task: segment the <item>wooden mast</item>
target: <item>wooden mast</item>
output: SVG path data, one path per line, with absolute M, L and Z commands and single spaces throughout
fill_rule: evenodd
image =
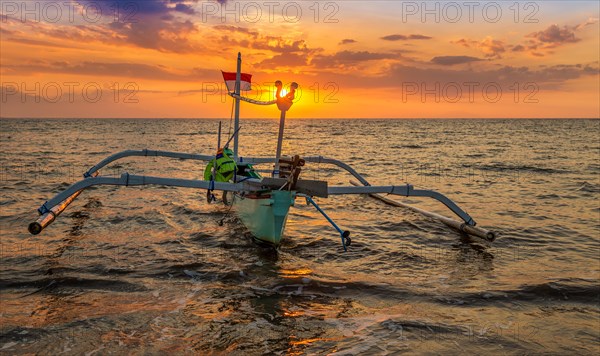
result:
M 238 52 L 237 65 L 236 79 L 234 92 L 235 94 L 235 107 L 234 130 L 234 146 L 233 151 L 234 155 L 234 159 L 237 163 L 238 159 L 239 132 L 237 132 L 239 127 L 240 100 L 241 76 L 241 54 L 242 53 Z

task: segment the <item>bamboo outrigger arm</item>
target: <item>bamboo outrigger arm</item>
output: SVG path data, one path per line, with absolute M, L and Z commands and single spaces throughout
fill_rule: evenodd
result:
M 82 191 L 90 186 L 103 185 L 133 186 L 148 185 L 159 185 L 228 191 L 252 191 L 262 189 L 264 184 L 259 180 L 253 179 L 238 183 L 229 183 L 147 176 L 133 175 L 125 173 L 118 178 L 110 177 L 96 177 L 100 169 L 115 161 L 126 157 L 137 156 L 162 157 L 207 161 L 214 159 L 213 155 L 204 155 L 143 149 L 145 150 L 128 150 L 109 156 L 88 170 L 84 175 L 85 179 L 74 184 L 64 191 L 42 205 L 38 210 L 40 218 L 29 226 L 29 231 L 33 234 L 38 234 L 69 206 Z M 374 195 L 382 193 L 405 196 L 429 197 L 440 201 L 464 221 L 466 225 L 474 227 L 476 224 L 472 217 L 459 207 L 451 200 L 442 194 L 432 190 L 415 190 L 412 185 L 390 186 L 371 186 L 367 180 L 350 166 L 341 161 L 320 156 L 304 157 L 307 162 L 330 164 L 335 165 L 343 169 L 359 180 L 364 186 L 334 186 L 326 188 L 328 195 L 359 194 L 367 194 Z M 239 162 L 259 164 L 276 162 L 276 158 L 246 158 L 240 157 Z
M 365 187 L 348 187 L 343 193 L 340 187 L 330 187 L 330 194 L 366 194 L 385 193 L 397 195 L 429 197 L 433 198 L 441 202 L 445 205 L 469 225 L 474 226 L 476 225 L 475 221 L 465 212 L 449 199 L 440 193 L 428 190 L 414 190 L 410 184 L 403 186 L 392 186 L 386 187 L 383 191 L 370 189 L 364 189 Z M 105 166 L 119 159 L 132 156 L 141 156 L 164 157 L 208 161 L 212 160 L 215 156 L 164 151 L 160 151 L 144 149 L 145 150 L 130 150 L 121 152 L 110 156 L 103 160 L 86 172 L 85 177 L 89 177 Z M 366 187 L 370 187 L 370 183 L 360 174 L 348 164 L 338 160 L 321 156 L 310 156 L 303 159 L 307 162 L 329 164 L 335 165 L 345 170 L 357 179 Z M 240 157 L 240 162 L 259 164 L 264 163 L 274 163 L 277 159 L 273 157 L 260 158 L 246 157 Z
M 121 186 L 157 185 L 228 191 L 253 191 L 261 189 L 261 185 L 260 180 L 251 179 L 240 183 L 227 183 L 211 181 L 170 178 L 148 176 L 132 175 L 124 172 L 119 178 L 109 177 L 94 177 L 98 174 L 95 171 L 92 176 L 75 183 L 43 204 L 38 210 L 40 217 L 34 222 L 29 225 L 28 229 L 31 234 L 36 235 L 53 222 L 75 199 L 84 190 L 92 186 L 104 185 Z
M 83 176 L 88 178 L 101 169 L 111 163 L 120 159 L 128 157 L 161 157 L 181 159 L 191 160 L 208 161 L 214 159 L 214 155 L 203 155 L 187 153 L 155 150 L 143 149 L 145 150 L 127 150 L 112 155 L 104 159 L 94 166 L 89 169 Z M 369 186 L 369 182 L 353 168 L 344 162 L 334 159 L 321 156 L 310 156 L 303 158 L 306 162 L 328 164 L 335 165 L 345 170 L 357 179 L 364 185 Z M 277 159 L 274 157 L 259 158 L 247 157 L 240 157 L 239 162 L 259 164 L 264 163 L 274 163 Z
M 87 178 L 107 165 L 115 161 L 123 158 L 135 156 L 142 157 L 163 157 L 194 160 L 207 161 L 214 159 L 214 155 L 203 155 L 187 153 L 165 151 L 151 150 L 146 149 L 142 150 L 127 150 L 112 155 L 104 159 L 87 171 L 83 177 Z
M 402 196 L 425 197 L 432 198 L 442 203 L 463 220 L 467 225 L 474 226 L 477 224 L 470 215 L 463 210 L 451 200 L 441 193 L 431 190 L 414 189 L 413 185 L 407 184 L 406 185 L 396 186 L 333 186 L 328 188 L 328 194 L 333 195 L 360 194 L 374 194 L 383 193 Z
M 77 182 L 42 205 L 38 210 L 41 216 L 38 220 L 30 225 L 29 229 L 32 234 L 38 234 L 48 225 L 53 222 L 83 190 L 92 186 L 104 185 L 125 186 L 158 185 L 227 191 L 253 191 L 263 189 L 263 185 L 260 180 L 252 179 L 237 183 L 229 183 L 209 181 L 134 175 L 123 173 L 120 178 L 108 177 L 90 177 Z M 401 186 L 336 186 L 328 187 L 327 191 L 329 195 L 386 193 L 396 195 L 429 197 L 440 201 L 461 218 L 467 225 L 475 226 L 475 221 L 452 201 L 438 192 L 427 190 L 415 190 L 410 184 Z
M 210 181 L 189 179 L 171 178 L 135 175 L 131 175 L 127 173 L 123 173 L 119 178 L 105 176 L 88 178 L 82 180 L 75 183 L 42 205 L 37 211 L 42 214 L 77 192 L 93 186 L 103 185 L 124 186 L 158 185 L 180 187 L 217 190 L 226 191 L 247 191 L 260 190 L 257 186 L 261 181 L 255 180 L 249 180 L 239 183 L 229 183 Z
M 310 156 L 306 157 L 301 157 L 307 162 L 328 164 L 335 165 L 343 169 L 360 181 L 363 185 L 368 186 L 372 185 L 368 181 L 353 168 L 347 164 L 341 161 L 334 159 L 321 156 Z M 277 159 L 273 157 L 261 158 L 244 157 L 240 157 L 240 162 L 255 164 L 270 163 L 274 163 Z

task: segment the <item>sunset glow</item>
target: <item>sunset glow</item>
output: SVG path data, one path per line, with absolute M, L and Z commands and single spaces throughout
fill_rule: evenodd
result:
M 235 61 L 238 51 L 243 54 L 243 71 L 253 75 L 253 91 L 243 94 L 260 100 L 272 100 L 274 81 L 298 82 L 300 86 L 291 118 L 376 118 L 599 117 L 599 2 L 429 2 L 387 1 L 275 2 L 171 0 L 126 0 L 102 1 L 67 1 L 2 1 L 0 26 L 2 117 L 139 117 L 216 118 L 228 116 L 229 102 L 220 71 L 235 71 Z M 271 108 L 245 106 L 242 111 L 244 117 L 277 117 Z

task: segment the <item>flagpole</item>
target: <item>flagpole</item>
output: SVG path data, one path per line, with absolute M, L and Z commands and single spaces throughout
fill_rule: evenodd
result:
M 240 99 L 239 99 L 241 84 L 241 54 L 242 53 L 238 52 L 237 65 L 237 69 L 235 87 L 234 91 L 236 95 L 235 100 L 235 110 L 234 129 L 236 133 L 239 128 Z M 233 149 L 234 159 L 237 163 L 238 159 L 238 143 L 239 134 L 234 135 L 234 147 Z

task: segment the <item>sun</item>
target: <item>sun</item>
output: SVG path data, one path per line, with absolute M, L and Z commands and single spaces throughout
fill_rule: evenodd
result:
M 287 90 L 282 88 L 281 92 L 280 93 L 280 97 L 284 97 L 286 96 L 288 92 Z M 277 89 L 275 89 L 274 96 L 275 98 L 277 95 Z

